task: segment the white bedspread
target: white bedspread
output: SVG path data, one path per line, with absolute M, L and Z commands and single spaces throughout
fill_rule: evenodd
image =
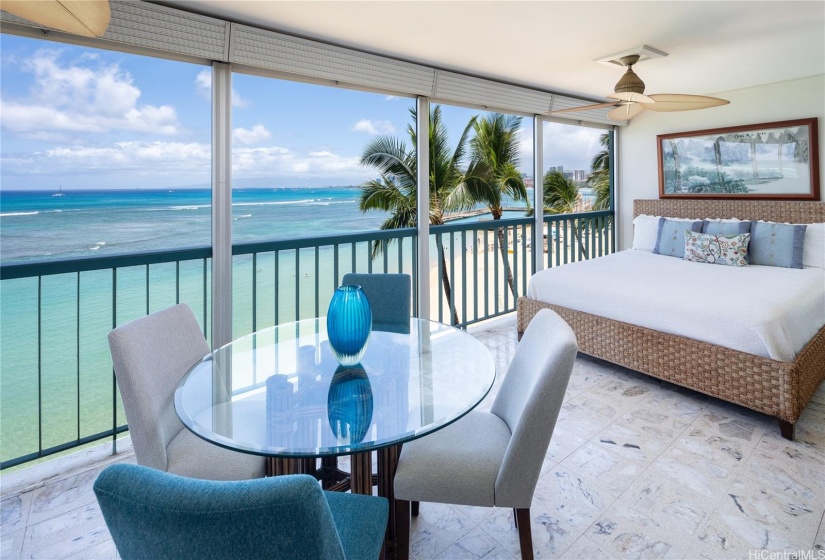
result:
M 531 278 L 528 290 L 529 298 L 565 307 L 782 361 L 793 361 L 794 357 L 825 323 L 825 270 L 817 268 L 793 269 L 763 266 L 735 267 L 691 262 L 638 250 L 627 250 L 604 257 L 541 271 Z

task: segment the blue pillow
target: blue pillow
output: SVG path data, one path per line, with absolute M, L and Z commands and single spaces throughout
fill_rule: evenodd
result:
M 685 249 L 685 230 L 701 233 L 703 223 L 701 220 L 693 221 L 679 221 L 660 217 L 659 221 L 656 244 L 652 253 L 683 258 Z
M 717 221 L 703 220 L 702 233 L 713 235 L 737 235 L 747 233 L 749 233 L 751 229 L 751 222 L 749 221 L 723 222 Z
M 749 247 L 749 263 L 755 265 L 761 265 L 802 269 L 803 247 L 807 225 L 798 225 L 767 222 L 752 222 L 751 231 L 751 239 Z

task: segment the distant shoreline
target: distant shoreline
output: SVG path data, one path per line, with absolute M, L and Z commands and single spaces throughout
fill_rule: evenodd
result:
M 0 195 L 5 194 L 44 194 L 60 192 L 64 194 L 71 193 L 95 193 L 116 192 L 120 193 L 135 192 L 178 192 L 183 191 L 192 192 L 196 191 L 211 192 L 211 187 L 195 186 L 186 186 L 182 187 L 157 187 L 135 188 L 103 188 L 99 189 L 91 188 L 69 188 L 55 189 L 51 188 L 13 189 L 0 189 Z M 360 190 L 361 186 L 345 185 L 328 185 L 324 186 L 269 187 L 233 187 L 232 191 L 285 191 L 306 190 L 337 189 Z

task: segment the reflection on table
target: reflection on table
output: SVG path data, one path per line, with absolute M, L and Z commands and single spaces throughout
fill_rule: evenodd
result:
M 232 449 L 276 457 L 319 457 L 349 454 L 402 443 L 445 425 L 472 409 L 488 392 L 494 378 L 494 364 L 488 350 L 472 336 L 448 326 L 424 320 L 411 319 L 409 333 L 373 331 L 361 362 L 354 366 L 340 366 L 330 350 L 323 319 L 314 319 L 270 328 L 241 338 L 209 355 L 185 376 L 175 395 L 176 410 L 187 427 L 205 439 Z
M 175 392 L 175 409 L 186 427 L 206 440 L 231 449 L 267 456 L 267 475 L 305 473 L 318 477 L 325 488 L 371 494 L 377 484 L 378 494 L 390 500 L 390 518 L 387 530 L 387 556 L 394 557 L 395 535 L 393 478 L 402 443 L 432 432 L 460 418 L 476 406 L 490 390 L 495 376 L 495 363 L 488 349 L 471 335 L 450 326 L 414 318 L 405 332 L 373 331 L 360 364 L 342 367 L 333 355 L 327 336 L 324 317 L 276 326 L 238 339 L 210 354 L 188 372 Z M 335 456 L 350 455 L 350 473 L 337 470 Z M 377 450 L 378 473 L 373 475 L 371 451 Z

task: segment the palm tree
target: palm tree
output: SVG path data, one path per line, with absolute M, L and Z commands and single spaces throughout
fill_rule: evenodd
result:
M 416 130 L 414 124 L 409 126 L 407 131 L 410 141 L 410 147 L 402 140 L 387 136 L 377 137 L 365 147 L 360 161 L 361 165 L 375 167 L 381 175 L 380 179 L 371 180 L 363 185 L 359 205 L 362 212 L 373 210 L 390 212 L 390 216 L 381 224 L 381 230 L 416 226 L 417 181 Z M 462 134 L 455 149 L 451 151 L 448 140 L 447 128 L 442 119 L 441 107 L 436 105 L 431 109 L 429 126 L 430 164 L 429 190 L 430 202 L 429 214 L 431 226 L 444 224 L 444 213 L 451 208 L 447 204 L 448 195 L 458 186 L 467 180 L 478 181 L 473 174 L 474 165 L 470 165 L 467 173 L 460 170 L 464 160 L 468 137 L 475 122 L 475 116 L 470 120 Z M 453 301 L 444 248 L 441 247 L 442 279 L 445 295 L 449 303 L 454 325 L 459 322 Z M 373 257 L 382 250 L 383 242 L 377 241 L 373 244 Z M 416 123 L 416 109 L 411 107 L 410 111 L 413 123 Z
M 600 136 L 600 143 L 603 149 L 595 154 L 591 163 L 591 175 L 586 181 L 593 190 L 595 194 L 595 199 L 592 208 L 595 210 L 601 210 L 608 209 L 610 205 L 610 168 L 609 145 L 609 133 L 605 133 Z
M 509 197 L 516 201 L 528 200 L 526 187 L 516 164 L 519 157 L 517 135 L 521 125 L 521 117 L 493 113 L 482 119 L 476 120 L 473 127 L 475 135 L 470 142 L 472 154 L 470 169 L 474 171 L 472 179 L 468 179 L 458 185 L 449 195 L 450 206 L 468 209 L 482 203 L 488 207 L 494 220 L 500 220 L 503 214 L 503 198 Z M 513 276 L 509 266 L 503 228 L 497 228 L 498 243 L 505 273 L 512 295 L 516 297 Z
M 561 172 L 557 171 L 550 171 L 544 175 L 543 184 L 543 201 L 545 213 L 555 214 L 574 213 L 581 204 L 581 196 L 573 180 L 565 178 Z M 573 230 L 574 236 L 579 245 L 582 254 L 586 256 L 586 252 L 579 235 L 579 228 L 581 224 L 574 221 L 571 225 Z

